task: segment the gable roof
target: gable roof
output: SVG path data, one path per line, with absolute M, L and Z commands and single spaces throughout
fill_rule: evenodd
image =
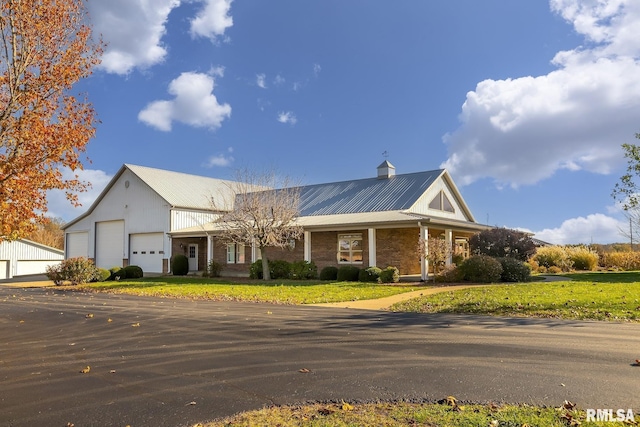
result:
M 386 179 L 373 178 L 313 185 L 300 187 L 300 216 L 332 215 L 341 214 L 388 211 L 399 211 L 411 208 L 430 186 L 443 174 L 444 169 L 430 171 L 398 175 Z
M 203 210 L 211 210 L 211 197 L 223 199 L 233 182 L 201 176 L 129 164 L 123 165 L 92 204 L 87 211 L 63 226 L 61 229 L 65 229 L 91 214 L 96 207 L 126 170 L 130 171 L 140 179 L 153 191 L 166 201 L 171 208 L 181 208 Z M 225 204 L 222 200 L 220 204 Z

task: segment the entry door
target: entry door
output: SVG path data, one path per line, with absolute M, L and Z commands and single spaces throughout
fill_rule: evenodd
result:
M 198 271 L 198 244 L 189 244 L 188 249 L 188 257 L 189 271 Z

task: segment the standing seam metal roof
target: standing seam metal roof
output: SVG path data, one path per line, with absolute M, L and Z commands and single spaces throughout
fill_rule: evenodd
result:
M 398 211 L 410 208 L 438 178 L 444 170 L 434 170 L 422 172 L 398 175 L 384 179 L 374 178 L 305 186 L 300 188 L 300 216 L 331 215 L 353 213 L 388 211 Z

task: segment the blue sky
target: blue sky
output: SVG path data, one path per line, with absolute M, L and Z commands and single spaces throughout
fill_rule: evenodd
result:
M 543 1 L 477 0 L 420 1 L 338 0 L 114 0 L 88 3 L 94 28 L 108 44 L 99 69 L 75 88 L 87 93 L 101 121 L 95 139 L 89 144 L 83 177 L 94 185 L 92 190 L 80 196 L 84 207 L 73 209 L 58 192 L 49 194 L 50 214 L 69 221 L 86 209 L 124 162 L 220 178 L 232 178 L 237 168 L 273 168 L 305 184 L 374 177 L 385 151 L 399 174 L 442 168 L 448 168 L 478 222 L 533 231 L 539 238 L 555 243 L 605 243 L 626 240 L 618 233 L 624 219 L 609 193 L 626 168 L 620 144 L 637 142 L 633 135 L 640 130 L 640 2 L 629 0 L 559 0 Z

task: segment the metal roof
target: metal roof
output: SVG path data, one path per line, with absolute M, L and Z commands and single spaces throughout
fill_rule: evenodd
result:
M 217 206 L 224 205 L 225 201 L 232 201 L 231 188 L 235 182 L 200 176 L 128 164 L 123 165 L 137 176 L 161 197 L 167 201 L 172 207 L 197 209 L 212 209 L 211 198 L 218 199 Z
M 313 185 L 300 187 L 300 216 L 330 215 L 367 212 L 398 211 L 409 209 L 439 177 L 445 171 L 441 169 L 430 171 L 398 175 L 388 178 L 373 178 Z

